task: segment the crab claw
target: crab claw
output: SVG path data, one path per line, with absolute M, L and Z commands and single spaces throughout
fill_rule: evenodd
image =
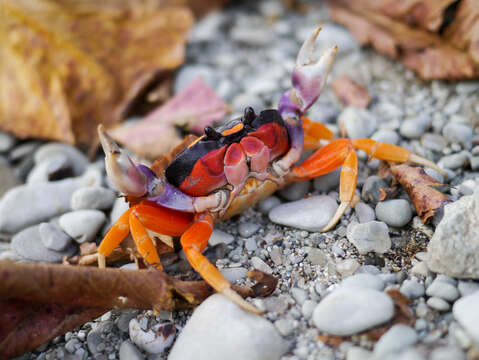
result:
M 335 58 L 337 51 L 337 46 L 332 47 L 320 57 L 316 50 L 316 40 L 321 28 L 317 28 L 303 44 L 298 54 L 296 64 L 292 74 L 292 81 L 293 89 L 288 92 L 285 99 L 279 104 L 291 109 L 292 106 L 298 112 L 300 116 L 316 101 L 325 85 L 329 73 Z M 288 100 L 291 102 L 289 105 Z
M 137 197 L 143 196 L 147 191 L 147 182 L 145 177 L 135 165 L 128 155 L 121 151 L 120 147 L 115 142 L 106 132 L 103 125 L 98 125 L 98 135 L 105 154 L 105 164 L 107 175 L 118 190 L 126 195 Z

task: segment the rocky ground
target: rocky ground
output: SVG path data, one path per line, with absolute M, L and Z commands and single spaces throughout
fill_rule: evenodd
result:
M 255 268 L 272 274 L 279 279 L 278 287 L 270 298 L 252 300 L 255 305 L 267 311 L 262 317 L 246 314 L 219 295 L 212 296 L 195 311 L 165 312 L 111 311 L 21 357 L 25 359 L 239 359 L 345 359 L 349 360 L 376 359 L 413 360 L 479 359 L 479 82 L 442 83 L 422 81 L 401 65 L 358 45 L 346 30 L 330 22 L 325 6 L 313 5 L 306 14 L 287 11 L 279 0 L 230 7 L 207 17 L 196 26 L 187 49 L 187 62 L 177 74 L 174 86 L 176 93 L 200 75 L 230 104 L 235 115 L 241 114 L 246 105 L 258 110 L 276 105 L 281 92 L 290 85 L 289 76 L 300 44 L 319 23 L 324 27 L 319 39 L 323 48 L 338 44 L 339 52 L 331 78 L 346 74 L 366 87 L 373 100 L 366 110 L 342 106 L 329 87 L 308 114 L 311 119 L 324 123 L 337 134 L 341 122 L 351 138 L 367 137 L 400 145 L 432 160 L 447 172 L 447 177 L 428 169 L 429 175 L 451 186 L 442 189 L 455 202 L 445 208 L 444 218 L 436 217 L 437 227 L 422 225 L 406 195 L 402 192 L 394 199 L 378 203 L 380 187 L 386 188 L 392 180 L 376 177 L 379 162 L 360 154 L 358 189 L 361 200 L 332 231 L 322 234 L 318 232 L 338 207 L 339 172 L 335 172 L 312 181 L 298 183 L 263 201 L 237 218 L 220 224 L 210 240 L 210 256 L 230 281 L 244 285 L 247 270 Z M 101 235 L 125 208 L 105 177 L 102 158 L 90 164 L 84 154 L 67 145 L 32 141 L 20 142 L 6 134 L 0 134 L 0 195 L 8 190 L 0 201 L 0 231 L 6 234 L 0 242 L 0 259 L 58 262 L 78 251 L 78 243 L 100 239 Z M 375 343 L 365 331 L 390 322 L 396 310 L 389 294 L 398 291 L 412 300 L 408 307 L 414 318 L 407 324 L 396 323 Z

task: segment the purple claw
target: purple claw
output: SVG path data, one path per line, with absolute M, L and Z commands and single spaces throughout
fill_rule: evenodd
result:
M 98 135 L 105 154 L 105 165 L 107 174 L 116 188 L 121 192 L 127 195 L 138 197 L 144 196 L 147 191 L 147 182 L 145 177 L 141 171 L 135 165 L 128 155 L 121 151 L 120 147 L 115 142 L 106 132 L 103 125 L 98 125 Z

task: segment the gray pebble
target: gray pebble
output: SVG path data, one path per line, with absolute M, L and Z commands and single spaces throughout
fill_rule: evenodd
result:
M 430 168 L 424 168 L 425 173 L 440 183 L 444 183 L 444 178 L 442 174 L 435 170 Z
M 301 305 L 308 299 L 308 295 L 306 291 L 302 289 L 295 287 L 294 286 L 291 290 L 291 293 L 296 302 L 300 305 Z
M 421 276 L 425 277 L 429 275 L 430 273 L 430 272 L 425 261 L 421 261 L 417 263 L 412 266 L 411 271 L 412 274 Z
M 240 267 L 234 267 L 230 268 L 226 268 L 220 269 L 221 274 L 231 283 L 234 283 L 239 280 L 242 279 L 246 278 L 248 271 L 246 268 Z
M 421 116 L 411 118 L 407 119 L 402 123 L 399 131 L 402 136 L 409 139 L 417 139 L 421 137 L 430 125 L 432 121 L 431 117 L 425 116 Z
M 4 153 L 7 152 L 11 149 L 12 149 L 15 144 L 16 140 L 14 136 L 8 133 L 1 131 L 0 132 L 0 153 Z
M 77 242 L 81 244 L 85 242 L 93 241 L 104 223 L 106 219 L 106 217 L 104 213 L 98 210 L 79 210 L 71 212 L 65 214 L 60 217 L 59 222 L 60 227 Z
M 269 265 L 265 263 L 262 259 L 256 256 L 254 256 L 251 260 L 252 266 L 256 269 L 262 271 L 266 273 L 271 274 L 273 271 Z
M 479 291 L 477 291 L 470 295 L 465 296 L 455 302 L 453 308 L 453 313 L 454 317 L 474 340 L 475 342 L 479 343 Z
M 39 224 L 25 229 L 14 236 L 11 241 L 11 249 L 22 258 L 28 260 L 55 263 L 61 263 L 63 256 L 70 257 L 76 252 L 77 248 L 74 244 L 71 244 L 61 251 L 57 251 L 51 250 L 44 246 L 41 237 L 39 229 Z
M 374 175 L 367 178 L 362 188 L 361 195 L 362 199 L 368 202 L 375 204 L 379 201 L 381 194 L 379 190 L 380 188 L 385 189 L 389 186 L 379 177 Z
M 271 296 L 264 299 L 264 303 L 266 308 L 268 312 L 274 312 L 280 314 L 282 314 L 288 309 L 289 305 L 287 300 L 285 296 Z
M 194 81 L 200 76 L 204 82 L 211 87 L 215 88 L 218 81 L 217 77 L 215 73 L 211 67 L 203 65 L 198 65 L 186 65 L 180 68 L 176 76 L 174 84 L 174 93 L 177 94 L 186 88 Z
M 260 228 L 260 225 L 256 223 L 248 222 L 243 222 L 238 225 L 238 231 L 239 235 L 246 238 L 251 236 L 255 234 Z
M 122 360 L 141 360 L 145 359 L 145 358 L 134 344 L 129 340 L 126 340 L 121 343 L 119 351 L 119 359 Z
M 305 300 L 303 304 L 302 305 L 302 310 L 301 308 L 302 313 L 307 319 L 311 318 L 312 315 L 315 308 L 316 308 L 317 304 L 315 301 L 311 300 Z
M 42 242 L 45 247 L 51 250 L 57 251 L 61 251 L 66 249 L 70 245 L 72 241 L 71 237 L 64 233 L 61 229 L 54 225 L 50 223 L 41 223 L 39 226 L 39 230 Z
M 438 152 L 442 152 L 444 148 L 446 148 L 448 144 L 447 140 L 442 136 L 438 134 L 430 133 L 425 133 L 421 138 L 421 145 L 425 148 L 434 151 Z
M 376 129 L 377 123 L 377 119 L 372 113 L 367 110 L 353 107 L 346 107 L 341 113 L 338 118 L 338 123 L 343 125 L 350 139 L 366 138 L 370 136 Z
M 377 131 L 371 136 L 371 139 L 375 140 L 375 141 L 397 145 L 400 139 L 400 138 L 396 131 L 385 129 L 381 129 Z
M 384 222 L 389 225 L 395 227 L 402 227 L 410 221 L 412 217 L 412 213 L 410 205 L 408 201 L 403 199 L 393 199 L 380 202 L 376 205 L 375 212 L 377 219 Z
M 125 310 L 121 310 L 121 313 L 116 322 L 116 324 L 119 330 L 125 333 L 129 331 L 129 324 L 130 320 L 138 315 L 139 311 L 140 310 L 131 309 L 127 309 Z
M 317 265 L 321 267 L 325 267 L 330 260 L 329 255 L 322 250 L 317 248 L 310 248 L 308 252 L 307 258 L 313 265 Z
M 474 156 L 470 158 L 470 165 L 472 170 L 474 171 L 478 171 L 479 169 L 479 156 Z
M 352 223 L 347 226 L 347 238 L 358 250 L 361 255 L 371 251 L 382 254 L 391 248 L 391 240 L 389 236 L 387 225 L 384 222 L 372 221 L 364 224 Z
M 461 144 L 467 148 L 471 147 L 473 135 L 473 131 L 471 127 L 467 125 L 459 123 L 450 122 L 445 125 L 442 131 L 444 137 L 451 142 L 457 143 Z
M 46 159 L 54 157 L 59 154 L 66 156 L 73 168 L 73 172 L 74 176 L 78 176 L 84 173 L 89 163 L 87 157 L 80 151 L 76 148 L 67 144 L 51 142 L 41 146 L 35 151 L 34 158 L 35 164 L 39 164 L 46 160 Z
M 267 214 L 271 211 L 270 210 L 277 206 L 281 204 L 281 200 L 275 196 L 269 196 L 258 203 L 257 207 L 259 211 L 263 214 Z
M 87 338 L 87 342 L 88 350 L 93 354 L 95 354 L 101 351 L 101 350 L 104 345 L 104 341 L 101 335 L 100 331 L 97 331 L 93 330 L 88 333 Z
M 248 238 L 247 240 L 246 238 L 245 244 L 244 246 L 247 251 L 253 251 L 257 250 L 258 247 L 255 239 L 253 238 Z
M 170 322 L 155 324 L 149 330 L 146 324 L 143 328 L 140 323 L 141 319 L 146 319 L 146 317 L 142 317 L 139 322 L 135 317 L 129 321 L 129 333 L 131 341 L 140 348 L 150 354 L 161 354 L 165 352 L 165 350 L 171 346 L 176 336 L 176 327 Z
M 443 157 L 439 160 L 438 164 L 440 167 L 444 167 L 453 170 L 458 169 L 463 167 L 467 164 L 468 160 L 468 156 L 466 152 L 460 152 L 462 153 L 451 154 L 453 155 L 448 155 Z
M 289 318 L 282 318 L 274 322 L 274 324 L 279 332 L 284 336 L 288 336 L 292 334 L 295 328 L 295 323 L 293 319 Z
M 281 197 L 289 201 L 295 201 L 304 198 L 304 197 L 309 191 L 310 185 L 310 181 L 303 181 L 301 182 L 297 182 L 279 191 L 279 193 Z
M 355 259 L 346 259 L 344 260 L 338 261 L 336 264 L 336 271 L 341 275 L 344 277 L 346 276 L 350 276 L 355 273 L 355 272 L 360 266 L 359 262 Z
M 354 207 L 356 215 L 360 223 L 365 223 L 376 220 L 375 214 L 375 211 L 370 206 L 363 202 L 358 202 Z
M 424 285 L 419 282 L 417 278 L 414 277 L 412 278 L 404 281 L 401 286 L 400 288 L 400 292 L 409 298 L 414 300 L 415 299 L 424 296 L 425 292 Z
M 322 176 L 315 178 L 313 182 L 315 190 L 322 192 L 327 192 L 333 190 L 337 190 L 339 187 L 340 173 L 341 169 L 339 168 L 335 170 Z
M 375 290 L 365 288 L 341 287 L 334 291 L 320 302 L 314 311 L 313 316 L 313 322 L 319 330 L 331 335 L 346 336 L 352 335 L 363 331 L 383 323 L 391 319 L 394 313 L 394 304 L 390 297 L 383 293 Z
M 450 284 L 455 287 L 457 286 L 458 282 L 456 279 L 450 276 L 443 274 L 437 274 L 436 278 L 435 279 L 436 281 L 445 282 Z M 427 255 L 425 260 L 424 258 L 425 261 L 427 261 Z
M 84 187 L 77 190 L 72 194 L 71 203 L 71 210 L 92 209 L 98 209 L 103 210 L 110 209 L 113 205 L 115 201 L 116 197 L 114 190 L 98 186 L 96 187 Z
M 466 354 L 460 349 L 454 346 L 444 346 L 433 349 L 430 355 L 429 360 L 466 360 Z
M 460 280 L 458 284 L 458 289 L 461 296 L 466 296 L 474 293 L 478 291 L 479 291 L 479 282 L 473 281 Z
M 257 25 L 250 24 L 253 26 L 236 26 L 231 30 L 230 35 L 233 41 L 235 41 L 249 45 L 258 46 L 265 46 L 269 44 L 273 41 L 273 34 L 266 28 Z
M 261 98 L 256 95 L 249 93 L 243 93 L 237 95 L 233 97 L 232 102 L 232 107 L 235 111 L 240 112 L 242 113 L 246 107 L 250 106 L 251 107 L 257 112 L 259 112 L 264 106 L 262 101 Z
M 58 154 L 53 154 L 35 165 L 28 175 L 26 181 L 29 184 L 31 184 L 43 182 L 47 182 L 51 180 L 58 180 L 58 178 L 64 178 L 72 175 L 72 166 L 71 162 L 66 155 L 61 153 L 56 153 Z
M 347 278 L 341 282 L 341 286 L 355 287 L 366 288 L 382 291 L 385 285 L 383 281 L 380 277 L 371 274 L 365 273 L 356 274 L 351 276 Z
M 212 234 L 210 237 L 208 242 L 210 246 L 214 246 L 223 243 L 227 245 L 233 242 L 234 240 L 234 236 L 223 231 L 216 229 L 214 229 Z
M 397 353 L 415 344 L 418 340 L 418 336 L 413 328 L 402 324 L 398 324 L 393 326 L 378 340 L 374 346 L 374 356 L 380 358 L 385 358 L 388 354 L 393 353 Z
M 22 143 L 18 145 L 14 148 L 10 150 L 9 157 L 10 161 L 15 162 L 19 161 L 19 160 L 32 154 L 38 147 L 40 143 L 37 141 L 28 141 Z
M 17 177 L 13 169 L 9 165 L 7 161 L 1 158 L 0 159 L 0 198 L 9 190 L 16 186 L 20 185 L 20 181 Z
M 459 297 L 459 292 L 455 286 L 449 283 L 440 280 L 436 278 L 426 289 L 426 295 L 438 297 L 447 301 L 451 302 L 455 300 Z
M 335 200 L 328 196 L 312 196 L 312 197 L 280 205 L 271 210 L 269 214 L 270 220 L 276 223 L 310 231 L 319 231 L 330 221 L 338 206 Z
M 450 304 L 444 300 L 440 298 L 436 297 L 430 297 L 427 301 L 427 305 L 433 309 L 434 309 L 441 312 L 449 311 L 450 309 Z
M 113 224 L 117 221 L 122 214 L 129 209 L 129 205 L 128 202 L 126 202 L 124 197 L 118 197 L 115 201 L 113 205 L 112 209 L 110 213 L 110 223 Z
M 353 346 L 347 350 L 346 359 L 347 360 L 371 360 L 372 354 L 372 352 L 361 347 L 357 346 Z
M 271 259 L 274 263 L 274 264 L 278 266 L 283 264 L 283 257 L 281 248 L 275 245 L 276 246 L 273 246 L 270 252 L 270 255 Z

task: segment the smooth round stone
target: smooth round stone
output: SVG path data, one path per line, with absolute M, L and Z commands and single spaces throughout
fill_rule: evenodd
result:
M 344 259 L 346 260 L 341 260 L 336 263 L 336 271 L 341 275 L 344 277 L 346 276 L 350 276 L 355 273 L 356 270 L 360 268 L 360 266 L 359 262 L 355 259 Z
M 425 292 L 424 285 L 421 284 L 417 279 L 418 278 L 413 277 L 413 278 L 405 280 L 402 284 L 400 288 L 400 292 L 409 298 L 414 300 L 415 299 L 424 296 Z
M 389 236 L 387 225 L 383 222 L 376 221 L 372 221 L 364 224 L 352 223 L 347 227 L 347 238 L 358 250 L 360 254 L 365 254 L 371 251 L 382 254 L 389 250 L 391 247 L 391 240 Z
M 344 336 L 348 336 L 358 333 L 389 321 L 394 316 L 394 304 L 390 297 L 379 291 L 366 288 L 348 287 L 340 287 L 334 291 L 318 304 L 313 314 L 313 321 L 315 325 L 319 330 L 331 335 Z
M 444 177 L 442 174 L 435 170 L 430 168 L 424 168 L 425 173 L 440 183 L 444 183 Z
M 41 237 L 38 224 L 36 225 L 25 229 L 14 236 L 11 241 L 11 247 L 14 252 L 22 258 L 29 260 L 56 263 L 61 262 L 64 256 L 71 257 L 77 250 L 76 246 L 72 243 L 63 250 L 61 251 L 57 251 L 51 250 L 44 246 Z
M 20 180 L 16 177 L 14 170 L 9 165 L 7 161 L 2 158 L 0 161 L 0 198 L 9 190 L 21 184 Z
M 121 215 L 129 209 L 129 205 L 128 202 L 126 202 L 124 197 L 117 197 L 113 205 L 112 209 L 110 213 L 110 223 L 113 224 L 118 220 Z
M 463 167 L 467 164 L 468 160 L 468 156 L 466 152 L 460 152 L 462 153 L 458 153 L 450 155 L 445 156 L 440 159 L 438 163 L 439 166 L 442 167 L 453 170 L 458 169 Z
M 377 219 L 384 222 L 389 225 L 395 227 L 401 227 L 407 224 L 412 218 L 412 213 L 409 202 L 403 199 L 393 199 L 380 202 L 376 205 L 375 212 Z
M 315 190 L 322 192 L 327 192 L 332 190 L 336 190 L 339 188 L 340 174 L 341 169 L 339 168 L 329 173 L 314 179 L 313 183 Z
M 50 223 L 41 223 L 39 226 L 39 230 L 42 242 L 45 247 L 51 250 L 57 251 L 61 251 L 66 249 L 70 245 L 72 241 L 71 237 L 66 234 L 60 229 L 56 226 Z
M 424 148 L 438 152 L 442 152 L 443 149 L 447 147 L 448 143 L 444 137 L 438 134 L 428 132 L 424 134 L 421 138 L 421 144 Z
M 371 139 L 375 140 L 375 141 L 397 145 L 400 139 L 400 138 L 396 131 L 392 130 L 385 129 L 381 129 L 377 131 L 371 136 Z
M 310 182 L 309 180 L 307 181 L 297 182 L 283 189 L 278 192 L 281 196 L 283 198 L 286 200 L 291 201 L 295 201 L 304 198 L 304 197 L 309 191 L 310 186 Z
M 131 341 L 137 345 L 138 347 L 151 354 L 161 354 L 165 352 L 165 350 L 171 346 L 176 335 L 176 329 L 173 323 L 168 322 L 154 325 L 149 329 L 145 331 L 141 326 L 140 322 L 136 318 L 130 319 L 129 328 L 129 333 Z
M 377 125 L 377 119 L 372 113 L 367 110 L 353 107 L 346 107 L 341 113 L 338 118 L 338 123 L 343 125 L 350 139 L 366 138 L 370 136 L 376 129 Z
M 57 156 L 59 154 L 66 156 L 69 160 L 69 162 L 72 166 L 74 175 L 78 176 L 84 173 L 89 163 L 87 157 L 80 151 L 76 148 L 72 146 L 65 144 L 52 142 L 54 143 L 48 143 L 39 147 L 34 154 L 34 158 L 35 164 L 39 164 L 49 158 Z
M 362 199 L 368 202 L 375 204 L 379 201 L 381 194 L 379 190 L 380 188 L 385 189 L 388 187 L 384 180 L 379 177 L 374 175 L 367 178 L 362 188 L 361 195 Z
M 470 295 L 465 296 L 461 298 L 454 303 L 453 309 L 453 313 L 454 317 L 474 340 L 475 342 L 479 343 L 479 291 L 477 291 Z
M 374 221 L 376 218 L 374 209 L 365 203 L 363 202 L 358 202 L 354 207 L 356 215 L 360 223 L 368 223 L 366 222 Z
M 244 279 L 247 275 L 248 271 L 246 268 L 240 267 L 235 267 L 233 268 L 228 268 L 220 269 L 221 274 L 231 283 L 235 283 L 237 281 L 241 279 Z
M 251 258 L 251 260 L 252 266 L 256 269 L 262 271 L 266 273 L 271 274 L 273 271 L 269 265 L 265 263 L 262 259 L 256 256 L 255 256 Z
M 272 33 L 266 28 L 259 26 L 235 26 L 230 32 L 230 36 L 232 40 L 249 45 L 256 46 L 266 46 L 270 44 L 274 41 Z
M 469 281 L 465 281 L 461 280 L 458 284 L 458 289 L 460 293 L 461 296 L 466 296 L 471 294 L 477 291 L 479 291 L 479 282 Z
M 450 276 L 443 274 L 438 274 L 435 279 L 436 280 L 440 282 L 445 282 L 450 284 L 455 287 L 457 286 L 458 282 L 456 279 Z M 427 261 L 427 255 L 425 260 Z
M 245 360 L 278 360 L 287 348 L 287 345 L 273 324 L 259 316 L 244 311 L 231 301 L 222 295 L 216 294 L 206 299 L 194 312 L 179 335 L 169 355 L 168 360 Z
M 78 210 L 76 211 L 70 212 L 63 215 L 59 218 L 59 224 L 61 228 L 77 242 L 81 244 L 85 242 L 93 241 L 104 223 L 106 219 L 106 217 L 104 213 L 98 210 Z
M 236 111 L 243 112 L 246 107 L 252 107 L 257 113 L 263 109 L 264 105 L 260 97 L 250 93 L 243 93 L 237 95 L 233 97 L 232 102 L 232 108 Z
M 72 166 L 71 162 L 65 154 L 57 153 L 59 154 L 53 154 L 35 165 L 28 175 L 26 181 L 29 184 L 37 183 L 42 182 L 47 182 L 51 180 L 58 180 L 54 177 L 64 178 L 72 175 Z
M 473 129 L 469 126 L 464 124 L 458 123 L 450 122 L 445 125 L 442 131 L 444 137 L 451 142 L 455 143 L 459 143 L 463 145 L 468 148 L 471 147 L 473 136 Z
M 433 309 L 434 309 L 441 312 L 449 311 L 450 307 L 450 304 L 444 300 L 440 298 L 436 297 L 431 297 L 426 301 L 427 305 Z
M 372 356 L 372 352 L 361 347 L 357 346 L 351 346 L 347 351 L 346 356 L 346 360 L 370 360 Z
M 8 133 L 0 131 L 0 153 L 3 153 L 8 151 L 14 147 L 16 140 L 14 136 Z
M 291 335 L 294 330 L 296 326 L 294 321 L 290 318 L 282 318 L 278 320 L 274 322 L 274 324 L 279 332 L 284 336 L 288 336 Z
M 426 295 L 430 296 L 434 296 L 451 302 L 455 300 L 459 297 L 459 292 L 455 286 L 447 282 L 441 281 L 436 278 L 426 289 Z
M 174 93 L 177 94 L 186 88 L 195 80 L 200 76 L 204 82 L 211 87 L 215 88 L 218 80 L 212 68 L 208 66 L 202 65 L 186 65 L 181 67 L 177 74 L 174 84 Z
M 120 346 L 119 353 L 119 359 L 122 360 L 144 360 L 145 358 L 134 344 L 129 340 L 124 340 Z
M 402 136 L 409 139 L 417 139 L 421 137 L 424 133 L 432 121 L 432 119 L 421 116 L 418 117 L 407 119 L 402 123 L 399 131 Z
M 233 242 L 234 240 L 234 236 L 223 231 L 216 229 L 214 229 L 208 241 L 208 242 L 210 246 L 214 246 L 223 243 L 227 245 Z
M 323 250 L 316 248 L 310 248 L 308 252 L 307 259 L 308 260 L 310 261 L 312 265 L 317 265 L 322 267 L 326 266 L 330 259 L 328 254 L 323 251 Z
M 295 287 L 291 289 L 291 293 L 296 302 L 300 305 L 302 305 L 308 298 L 308 293 L 304 290 L 300 288 Z
M 194 42 L 210 41 L 219 36 L 220 28 L 227 19 L 223 13 L 216 11 L 211 12 L 196 23 L 193 29 L 189 35 L 189 41 Z
M 269 196 L 258 203 L 257 208 L 262 214 L 267 214 L 271 211 L 270 210 L 277 206 L 281 204 L 281 200 L 275 196 Z
M 243 222 L 245 223 L 240 223 L 238 226 L 238 232 L 240 236 L 245 238 L 249 237 L 253 235 L 260 229 L 260 225 L 256 223 L 248 222 Z
M 429 357 L 429 360 L 466 360 L 466 354 L 460 349 L 456 347 L 451 345 L 452 346 L 444 346 L 433 349 Z
M 302 313 L 307 319 L 311 318 L 315 308 L 316 308 L 317 304 L 315 301 L 311 300 L 305 300 L 303 304 L 301 309 Z
M 383 290 L 385 285 L 383 280 L 377 276 L 371 274 L 365 273 L 356 274 L 351 276 L 347 278 L 341 282 L 341 286 L 354 287 L 367 288 L 376 290 L 381 291 Z
M 413 328 L 402 324 L 398 324 L 391 327 L 376 343 L 374 347 L 373 355 L 379 358 L 379 359 L 384 358 L 391 353 L 397 353 L 415 344 L 418 340 L 418 336 Z
M 289 226 L 310 231 L 320 231 L 327 224 L 334 214 L 338 206 L 335 200 L 328 196 L 312 196 L 312 197 L 305 199 L 280 205 L 271 210 L 269 214 L 270 220 L 278 224 Z
M 109 188 L 99 187 L 87 187 L 81 188 L 77 190 L 72 194 L 71 203 L 71 210 L 92 209 L 98 209 L 103 210 L 110 209 L 115 201 L 116 197 L 115 192 Z

